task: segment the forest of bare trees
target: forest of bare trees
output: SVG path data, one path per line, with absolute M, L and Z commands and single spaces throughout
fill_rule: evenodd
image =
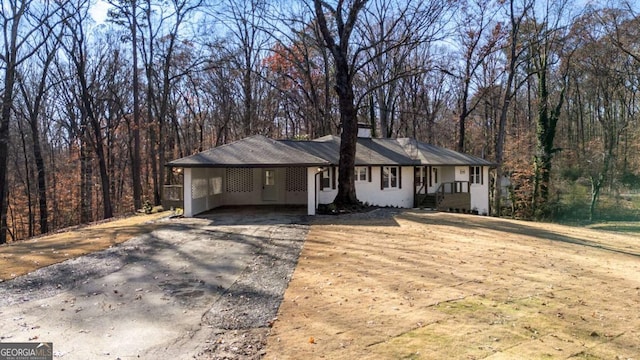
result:
M 163 165 L 170 160 L 258 133 L 275 138 L 305 139 L 341 133 L 346 153 L 357 122 L 370 123 L 377 137 L 409 137 L 495 160 L 494 181 L 492 207 L 495 214 L 531 219 L 598 220 L 611 200 L 618 209 L 627 206 L 619 202 L 640 191 L 640 18 L 633 2 L 581 3 L 545 0 L 388 1 L 384 0 L 275 1 L 260 0 L 109 0 L 106 21 L 94 19 L 95 0 L 52 1 L 6 0 L 1 2 L 0 95 L 0 243 L 18 240 L 66 227 L 134 212 L 146 202 L 160 204 L 164 185 L 177 181 L 176 175 Z M 354 167 L 346 158 L 341 175 Z

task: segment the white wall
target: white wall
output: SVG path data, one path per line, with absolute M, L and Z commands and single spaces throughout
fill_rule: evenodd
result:
M 276 177 L 277 191 L 276 199 L 272 201 L 263 201 L 262 196 L 263 169 L 257 168 L 252 170 L 252 191 L 228 193 L 226 187 L 226 169 L 184 168 L 184 216 L 192 216 L 216 207 L 230 205 L 296 204 L 301 205 L 307 204 L 307 212 L 310 216 L 315 214 L 316 204 L 328 204 L 334 201 L 338 189 L 328 188 L 321 190 L 316 168 L 306 168 L 306 191 L 288 192 L 285 185 L 286 168 L 274 168 Z M 405 208 L 413 208 L 414 184 L 414 166 L 401 167 L 402 175 L 402 188 L 381 189 L 380 184 L 380 166 L 371 166 L 371 181 L 356 182 L 356 195 L 360 201 L 376 206 L 389 206 Z M 482 167 L 484 184 L 474 184 L 470 186 L 471 200 L 471 208 L 476 209 L 481 213 L 489 213 L 489 167 Z M 465 166 L 456 167 L 437 167 L 438 173 L 438 183 L 433 182 L 433 186 L 429 188 L 429 192 L 435 191 L 441 182 L 469 181 L 469 168 Z M 221 194 L 214 194 L 215 190 L 221 190 Z M 220 185 L 221 189 L 214 188 Z
M 439 177 L 438 182 L 441 183 L 448 182 L 452 182 L 456 181 L 456 168 L 451 166 L 442 166 L 444 167 L 439 167 Z
M 489 174 L 489 167 L 484 166 L 486 167 L 482 167 L 482 172 L 483 184 L 473 184 L 470 186 L 471 202 L 471 210 L 477 210 L 481 214 L 489 214 L 489 185 L 490 181 Z
M 202 168 L 184 168 L 184 212 L 185 216 L 192 216 L 221 205 L 223 201 L 222 196 L 224 189 L 224 169 Z
M 381 189 L 381 166 L 371 166 L 371 181 L 356 181 L 355 184 L 357 197 L 361 202 L 376 206 L 388 206 L 406 208 L 413 208 L 414 184 L 414 170 L 413 166 L 401 168 L 402 174 L 401 178 L 402 182 L 402 188 L 385 189 Z M 328 204 L 333 202 L 337 193 L 337 180 L 336 183 L 336 189 L 326 188 L 318 192 L 318 200 L 320 204 Z M 335 175 L 338 176 L 338 170 Z
M 469 166 L 456 166 L 455 168 L 454 181 L 469 181 L 470 179 Z

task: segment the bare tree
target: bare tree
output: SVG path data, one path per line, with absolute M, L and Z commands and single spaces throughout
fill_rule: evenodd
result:
M 552 166 L 552 158 L 558 150 L 554 143 L 558 123 L 564 100 L 569 66 L 572 50 L 565 46 L 568 26 L 562 23 L 569 18 L 566 10 L 569 6 L 567 1 L 555 2 L 546 2 L 541 19 L 536 19 L 536 11 L 533 12 L 534 16 L 528 23 L 529 46 L 529 56 L 531 60 L 532 69 L 537 81 L 538 90 L 536 128 L 536 153 L 534 163 L 534 182 L 533 205 L 534 213 L 539 217 L 547 217 L 549 209 L 546 205 L 549 200 L 549 189 Z M 554 103 L 551 92 L 554 87 L 559 91 Z M 552 78 L 552 71 L 557 75 L 556 79 Z
M 458 14 L 456 30 L 458 43 L 460 47 L 460 57 L 462 61 L 460 68 L 456 67 L 454 76 L 459 82 L 457 116 L 458 114 L 458 136 L 457 151 L 465 152 L 465 136 L 467 119 L 482 101 L 483 97 L 479 93 L 472 97 L 472 90 L 478 92 L 483 91 L 476 78 L 481 67 L 489 56 L 498 49 L 498 43 L 501 35 L 501 26 L 494 18 L 497 14 L 496 4 L 491 0 L 470 0 L 462 7 Z
M 141 128 L 140 83 L 138 69 L 138 50 L 139 12 L 138 0 L 113 0 L 108 2 L 115 7 L 109 10 L 109 14 L 111 21 L 126 28 L 129 32 L 129 39 L 131 42 L 131 50 L 133 73 L 132 71 L 133 86 L 132 90 L 133 102 L 133 124 L 131 128 L 133 145 L 131 152 L 131 167 L 133 198 L 134 209 L 142 209 L 142 186 L 141 171 L 142 167 L 141 154 L 141 143 L 140 132 Z
M 25 0 L 9 0 L 1 2 L 0 23 L 2 29 L 2 50 L 0 54 L 0 62 L 3 68 L 3 89 L 0 116 L 0 244 L 5 243 L 7 239 L 7 220 L 8 198 L 7 167 L 9 135 L 9 126 L 11 121 L 15 87 L 17 80 L 19 66 L 27 61 L 43 46 L 49 34 L 45 34 L 45 38 L 38 36 L 40 27 L 49 21 L 59 9 L 61 3 L 42 3 Z
M 51 87 L 48 80 L 51 66 L 59 47 L 60 40 L 62 35 L 59 28 L 54 28 L 49 24 L 44 23 L 40 29 L 42 38 L 47 38 L 49 33 L 56 36 L 51 36 L 49 41 L 46 41 L 38 54 L 36 63 L 34 56 L 32 64 L 37 64 L 37 66 L 31 66 L 29 70 L 23 71 L 19 85 L 20 91 L 24 101 L 24 108 L 26 111 L 26 116 L 29 126 L 32 144 L 31 147 L 36 168 L 38 201 L 39 209 L 39 218 L 40 234 L 47 233 L 49 230 L 48 220 L 49 214 L 47 202 L 47 171 L 45 164 L 41 142 L 41 135 L 40 124 L 45 98 Z M 30 83 L 27 83 L 27 78 L 32 78 Z
M 102 53 L 102 58 L 96 59 L 98 63 L 94 69 L 90 69 L 88 43 L 83 24 L 88 15 L 88 1 L 78 3 L 78 7 L 70 9 L 69 17 L 65 22 L 67 30 L 65 36 L 66 40 L 61 43 L 72 65 L 72 69 L 77 85 L 79 101 L 81 124 L 88 124 L 91 134 L 87 138 L 97 157 L 101 182 L 103 212 L 102 217 L 106 219 L 113 217 L 113 210 L 110 192 L 110 182 L 101 121 L 97 103 L 100 99 L 93 95 L 96 84 L 100 82 L 99 73 L 102 69 L 103 63 L 108 54 Z M 85 129 L 76 129 L 77 133 L 84 134 Z
M 385 138 L 390 137 L 399 126 L 395 124 L 396 113 L 394 104 L 398 103 L 400 94 L 400 84 L 403 79 L 416 76 L 429 70 L 424 66 L 430 54 L 428 50 L 432 42 L 442 39 L 443 29 L 449 17 L 448 12 L 452 3 L 433 1 L 408 1 L 403 3 L 375 0 L 365 10 L 358 33 L 363 49 L 362 71 L 368 85 L 363 89 L 364 97 L 368 97 L 368 93 L 372 93 L 380 124 L 380 135 Z M 416 56 L 427 56 L 423 61 L 415 61 Z M 362 97 L 357 102 L 362 102 Z
M 267 46 L 268 37 L 263 32 L 263 27 L 267 2 L 263 0 L 225 0 L 220 12 L 216 15 L 224 27 L 229 31 L 230 37 L 234 43 L 237 54 L 235 67 L 239 73 L 242 106 L 239 135 L 248 136 L 263 129 L 253 129 L 253 123 L 257 114 L 256 87 L 259 71 L 258 71 L 263 53 Z
M 166 123 L 168 122 L 171 88 L 176 79 L 191 70 L 185 69 L 175 70 L 176 63 L 175 59 L 177 48 L 180 43 L 181 29 L 183 29 L 188 16 L 200 7 L 204 0 L 173 0 L 161 6 L 154 6 L 151 0 L 144 0 L 142 6 L 145 21 L 141 23 L 140 29 L 142 55 L 147 82 L 146 101 L 147 128 L 148 132 L 150 168 L 152 177 L 153 203 L 159 205 L 162 198 L 162 193 L 165 176 L 163 169 L 166 153 L 165 145 Z
M 502 85 L 503 91 L 501 98 L 501 105 L 495 144 L 495 158 L 497 165 L 495 182 L 494 187 L 494 205 L 492 210 L 496 215 L 500 216 L 501 212 L 503 167 L 505 135 L 506 135 L 506 125 L 508 113 L 515 90 L 520 86 L 515 81 L 518 68 L 522 60 L 523 48 L 521 41 L 521 25 L 534 4 L 534 0 L 524 0 L 519 9 L 516 0 L 510 0 L 507 4 L 508 7 L 507 12 L 509 20 L 507 43 L 505 47 L 506 57 L 505 81 Z
M 335 68 L 335 89 L 338 95 L 341 126 L 341 135 L 339 169 L 339 180 L 338 192 L 333 203 L 340 208 L 349 208 L 359 204 L 355 190 L 354 169 L 358 127 L 357 116 L 357 111 L 354 101 L 353 81 L 356 73 L 355 64 L 357 54 L 351 55 L 351 37 L 359 16 L 368 0 L 356 0 L 346 3 L 342 0 L 338 0 L 334 6 L 320 0 L 314 0 L 315 15 L 326 46 L 332 55 Z M 330 19 L 335 22 L 335 29 L 328 24 L 326 12 L 330 14 Z

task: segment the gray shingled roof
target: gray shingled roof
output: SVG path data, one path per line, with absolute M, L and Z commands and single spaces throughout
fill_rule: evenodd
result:
M 336 136 L 326 136 L 311 141 L 273 140 L 261 135 L 256 135 L 189 156 L 169 162 L 166 166 L 177 167 L 258 167 L 281 166 L 315 166 L 338 165 L 339 161 L 340 138 Z M 359 138 L 357 144 L 355 166 L 409 165 L 439 165 L 496 166 L 492 162 L 473 156 L 406 138 L 396 139 L 383 139 Z
M 281 142 L 273 140 L 261 135 L 256 135 L 241 140 L 207 150 L 196 154 L 171 161 L 166 165 L 173 167 L 258 167 L 281 166 L 321 166 L 330 165 L 327 161 L 306 152 L 295 149 Z
M 358 138 L 358 142 L 356 148 L 356 155 L 355 166 L 394 165 L 420 165 L 417 161 L 408 156 L 401 145 L 395 139 L 382 139 Z M 340 137 L 330 135 L 310 141 L 302 141 L 282 140 L 282 142 L 290 146 L 318 157 L 325 159 L 335 166 L 339 161 Z
M 495 166 L 495 164 L 490 161 L 474 156 L 448 149 L 417 141 L 413 139 L 405 138 L 396 139 L 400 143 L 408 155 L 418 160 L 424 165 L 438 165 L 459 166 L 463 165 L 474 166 Z

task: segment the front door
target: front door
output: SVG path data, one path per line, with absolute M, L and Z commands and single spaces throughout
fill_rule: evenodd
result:
M 276 177 L 276 173 L 274 169 L 263 169 L 263 182 L 262 201 L 273 201 L 277 200 Z

